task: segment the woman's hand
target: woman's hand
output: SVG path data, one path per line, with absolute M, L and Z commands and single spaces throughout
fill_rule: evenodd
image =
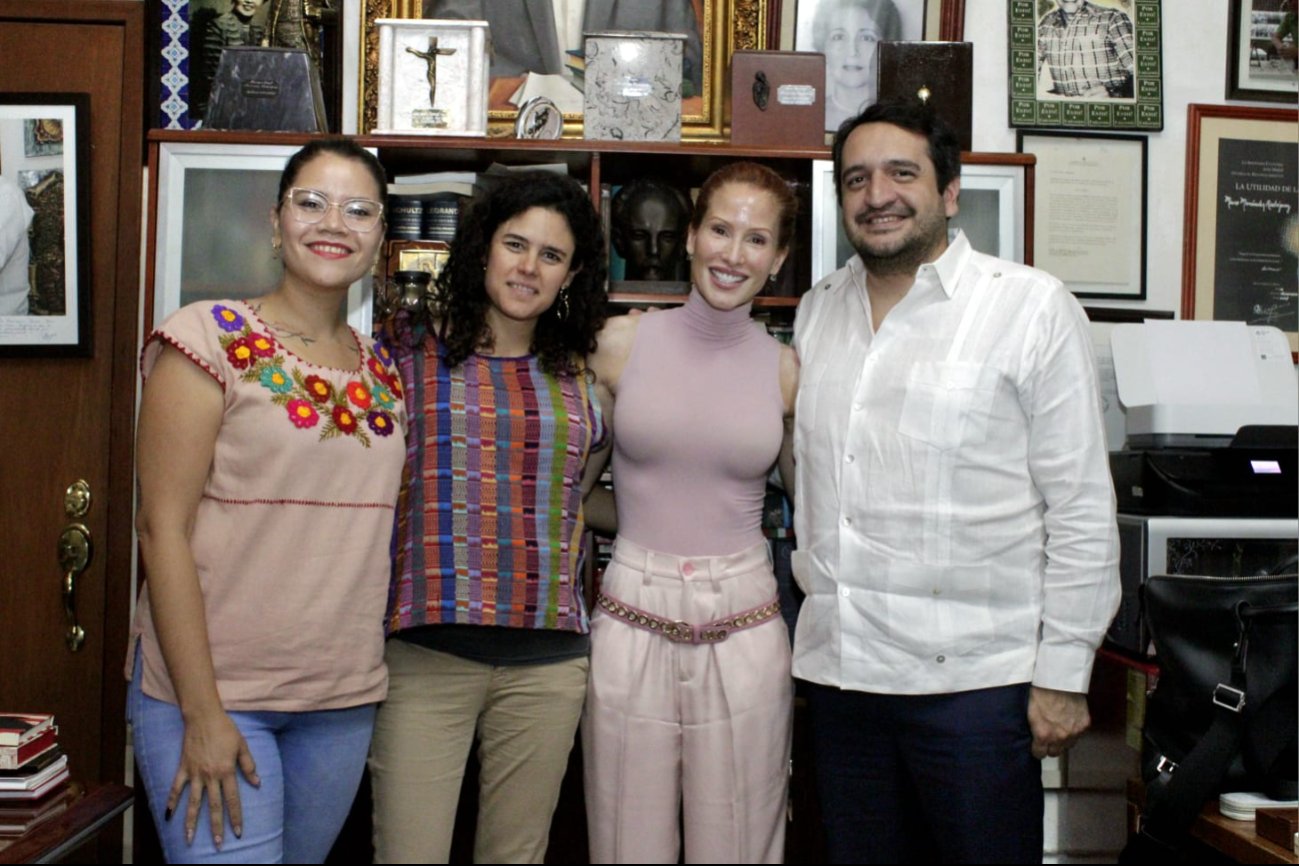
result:
M 223 841 L 224 815 L 228 814 L 235 837 L 242 836 L 242 813 L 235 768 L 255 787 L 261 784 L 256 772 L 255 762 L 241 733 L 226 713 L 219 711 L 186 722 L 180 762 L 169 793 L 165 815 L 168 821 L 178 807 L 182 794 L 188 785 L 189 791 L 185 820 L 185 835 L 187 844 L 192 844 L 203 797 L 207 795 L 211 830 L 215 847 L 220 848 Z

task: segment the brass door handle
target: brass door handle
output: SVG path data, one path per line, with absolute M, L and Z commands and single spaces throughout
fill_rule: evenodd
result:
M 84 642 L 86 635 L 84 629 L 77 623 L 76 606 L 76 577 L 85 571 L 90 562 L 93 551 L 90 531 L 84 524 L 74 523 L 65 527 L 58 539 L 57 552 L 60 565 L 63 572 L 62 589 L 63 604 L 68 625 L 64 640 L 72 652 L 78 651 Z

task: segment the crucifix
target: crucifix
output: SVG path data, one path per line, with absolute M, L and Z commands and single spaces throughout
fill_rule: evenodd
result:
M 407 45 L 405 50 L 409 53 L 424 60 L 427 66 L 427 79 L 429 87 L 429 99 L 430 107 L 434 107 L 437 82 L 437 56 L 454 54 L 457 49 L 443 49 L 438 47 L 439 37 L 430 37 L 427 52 L 421 52 Z

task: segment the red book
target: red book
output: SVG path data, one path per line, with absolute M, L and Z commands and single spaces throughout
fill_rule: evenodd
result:
M 45 731 L 53 727 L 53 716 L 49 714 L 0 714 L 0 747 L 15 746 L 21 745 L 34 739 Z
M 49 750 L 57 747 L 57 728 L 49 728 L 35 738 L 19 746 L 0 747 L 0 770 L 17 770 L 22 768 L 25 764 Z

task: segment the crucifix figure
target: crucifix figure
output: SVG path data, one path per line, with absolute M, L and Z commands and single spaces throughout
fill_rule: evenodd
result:
M 430 37 L 427 52 L 421 52 L 411 47 L 407 46 L 405 50 L 409 53 L 424 60 L 427 66 L 427 79 L 429 87 L 429 99 L 430 107 L 434 107 L 437 82 L 437 56 L 442 55 L 450 55 L 455 53 L 456 49 L 443 49 L 438 47 L 439 37 Z

